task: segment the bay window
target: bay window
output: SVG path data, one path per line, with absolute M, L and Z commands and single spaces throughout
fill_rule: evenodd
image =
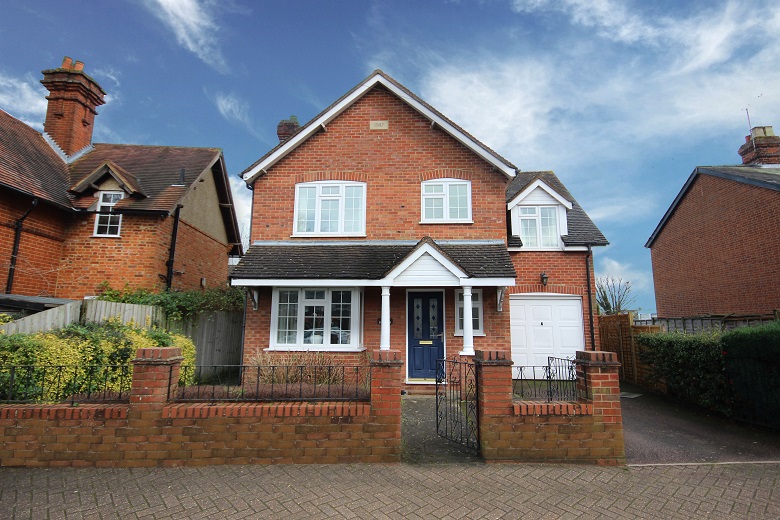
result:
M 271 348 L 293 348 L 319 350 L 330 349 L 354 350 L 360 347 L 358 326 L 360 313 L 360 292 L 356 289 L 298 288 L 279 288 L 274 290 L 273 296 Z

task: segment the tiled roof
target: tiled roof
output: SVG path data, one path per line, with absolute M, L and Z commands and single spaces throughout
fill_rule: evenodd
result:
M 45 140 L 41 134 L 23 122 L 0 110 L 0 183 L 14 190 L 37 197 L 63 207 L 71 207 L 71 201 L 67 190 L 70 185 L 69 172 L 64 162 Z
M 155 211 L 167 213 L 172 212 L 179 201 L 189 190 L 192 183 L 219 159 L 221 152 L 219 148 L 201 148 L 112 144 L 94 144 L 94 150 L 70 165 L 72 185 L 76 185 L 104 164 L 109 161 L 128 173 L 146 197 L 127 197 L 114 206 L 117 211 L 126 210 Z M 180 183 L 180 171 L 183 167 L 185 171 L 184 183 Z
M 737 182 L 757 187 L 780 191 L 780 165 L 774 165 L 766 167 L 755 165 L 735 165 L 733 166 L 700 166 L 695 168 L 666 212 L 646 243 L 644 247 L 651 247 L 653 243 L 681 201 L 698 175 L 707 175 Z
M 588 245 L 595 246 L 604 246 L 610 244 L 605 237 L 554 173 L 550 171 L 541 171 L 537 172 L 519 172 L 506 189 L 506 202 L 510 201 L 538 178 L 561 196 L 572 203 L 572 209 L 567 211 L 567 219 L 568 235 L 562 236 L 563 243 L 568 246 Z M 518 247 L 523 244 L 518 237 L 510 237 L 509 246 Z
M 231 274 L 233 279 L 330 279 L 353 280 L 377 280 L 382 278 L 417 247 L 418 243 L 410 241 L 384 242 L 314 242 L 291 241 L 287 242 L 257 242 L 251 246 Z M 439 241 L 434 245 L 472 278 L 485 278 L 516 277 L 515 271 L 505 245 L 499 241 Z

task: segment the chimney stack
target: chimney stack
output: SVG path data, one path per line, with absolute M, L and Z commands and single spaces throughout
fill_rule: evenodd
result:
M 90 77 L 83 72 L 84 64 L 79 61 L 73 62 L 72 58 L 65 56 L 61 68 L 43 70 L 44 79 L 40 81 L 49 91 L 47 112 L 43 130 L 53 139 L 66 155 L 70 156 L 90 145 L 92 140 L 94 118 L 97 113 L 96 108 L 104 103 L 105 91 Z
M 282 120 L 278 123 L 277 128 L 277 135 L 280 141 L 280 142 L 284 142 L 290 137 L 297 132 L 300 127 L 298 119 L 295 115 L 291 115 L 289 120 Z
M 742 158 L 743 164 L 780 164 L 780 136 L 775 135 L 772 126 L 759 126 L 751 129 L 751 135 L 745 137 L 746 141 L 740 148 L 738 152 Z

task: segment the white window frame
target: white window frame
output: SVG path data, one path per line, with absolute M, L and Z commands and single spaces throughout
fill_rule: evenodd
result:
M 520 237 L 523 244 L 523 249 L 532 250 L 560 250 L 563 246 L 561 236 L 563 228 L 561 218 L 565 218 L 566 212 L 560 205 L 521 205 L 513 207 L 513 227 L 514 235 Z M 543 209 L 548 208 L 554 210 L 555 214 L 554 222 L 556 227 L 554 236 L 556 243 L 553 245 L 542 245 L 542 218 L 541 214 Z M 523 238 L 522 220 L 533 220 L 535 223 L 535 227 L 537 235 L 537 246 L 530 245 L 527 240 Z M 531 208 L 535 209 L 535 215 L 522 215 L 522 208 Z
M 292 236 L 296 237 L 309 236 L 366 236 L 366 201 L 367 191 L 365 182 L 339 181 L 316 181 L 296 184 L 295 191 L 293 230 Z M 360 229 L 351 231 L 345 231 L 346 192 L 349 187 L 361 188 L 362 196 L 362 204 L 359 225 Z M 300 196 L 301 190 L 307 188 L 316 189 L 314 215 L 314 231 L 298 231 L 298 224 L 301 199 Z M 338 231 L 321 231 L 322 221 L 322 203 L 327 200 L 339 200 L 338 219 Z M 339 187 L 339 195 L 323 193 L 326 188 Z
M 358 288 L 342 287 L 327 288 L 319 287 L 274 287 L 272 297 L 272 303 L 271 322 L 269 338 L 269 350 L 292 351 L 325 351 L 354 352 L 363 350 L 362 339 L 362 326 L 363 304 L 362 292 Z M 350 312 L 351 327 L 349 343 L 341 344 L 330 344 L 330 339 L 333 332 L 331 328 L 332 297 L 334 291 L 345 291 L 351 293 Z M 297 291 L 298 297 L 296 313 L 296 339 L 294 343 L 280 343 L 277 340 L 279 319 L 280 291 Z M 311 343 L 306 341 L 304 328 L 305 324 L 305 308 L 307 304 L 313 305 L 320 301 L 324 302 L 322 343 Z M 320 300 L 305 299 L 306 291 L 325 291 L 325 298 Z
M 471 181 L 460 179 L 447 178 L 429 180 L 421 182 L 421 223 L 473 223 L 472 216 L 472 206 Z M 450 202 L 450 188 L 456 186 L 466 186 L 467 208 L 467 213 L 466 217 L 458 218 L 451 218 L 450 213 L 451 207 Z M 426 200 L 442 199 L 443 214 L 442 218 L 430 218 L 426 217 Z M 443 188 L 442 193 L 426 193 L 426 187 L 441 185 Z
M 485 336 L 484 329 L 483 289 L 472 289 L 472 321 L 478 320 L 478 327 L 473 326 L 473 336 Z M 463 318 L 463 297 L 464 291 L 461 289 L 456 289 L 454 293 L 455 305 L 455 336 L 462 336 L 464 331 L 461 323 Z
M 116 238 L 121 236 L 121 232 L 122 214 L 113 214 L 112 210 L 118 201 L 123 199 L 125 194 L 121 191 L 97 191 L 97 204 L 94 227 L 93 230 L 93 236 L 98 237 L 112 237 Z M 117 218 L 118 220 L 116 233 L 98 233 L 98 229 L 101 224 L 101 219 L 106 219 L 110 222 L 111 218 Z M 103 202 L 103 195 L 119 195 L 119 200 L 113 203 L 107 203 Z

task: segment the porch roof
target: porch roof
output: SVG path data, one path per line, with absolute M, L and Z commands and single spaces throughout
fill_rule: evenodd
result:
M 391 277 L 410 255 L 426 246 L 442 253 L 441 259 L 461 271 L 472 285 L 513 285 L 516 274 L 505 244 L 502 240 L 435 241 L 427 237 L 420 241 L 320 241 L 312 242 L 290 241 L 254 242 L 231 274 L 232 285 L 272 285 L 274 281 L 350 282 L 355 285 L 376 285 L 391 284 Z

